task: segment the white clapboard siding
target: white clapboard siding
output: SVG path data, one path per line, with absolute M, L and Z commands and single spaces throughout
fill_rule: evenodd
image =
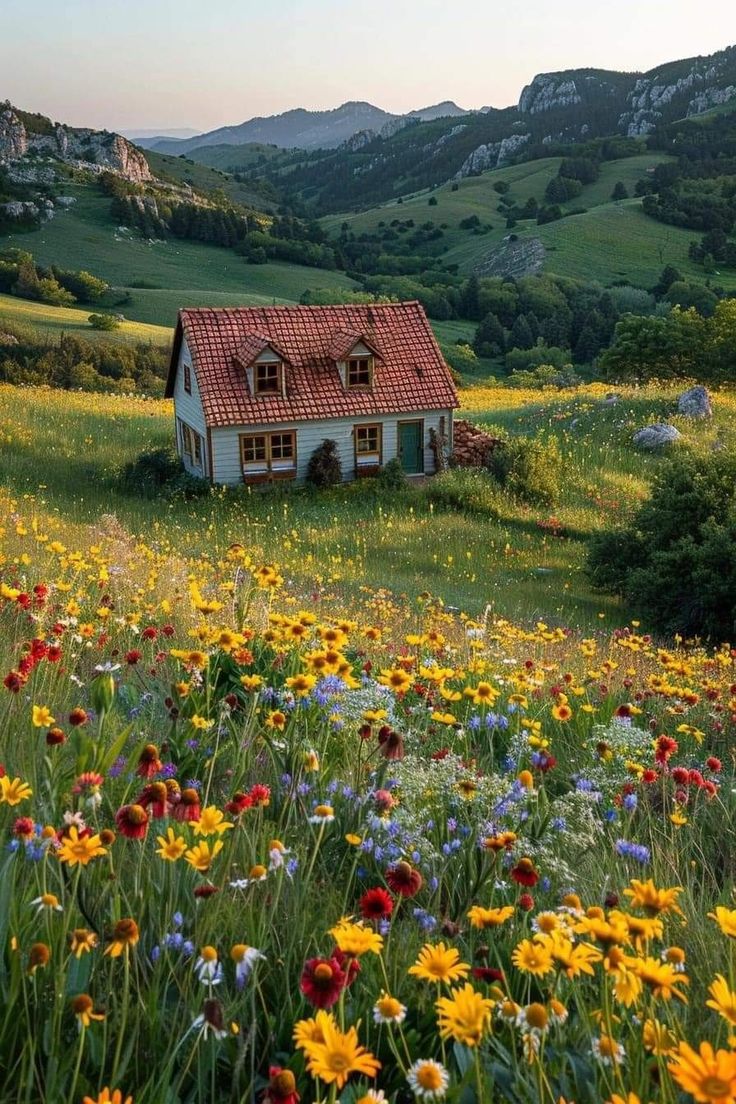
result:
M 182 342 L 174 389 L 174 398 L 176 419 L 176 443 L 177 451 L 186 469 L 194 475 L 209 477 L 207 453 L 207 433 L 202 405 L 195 372 L 192 363 L 192 359 L 185 338 Z M 200 446 L 204 469 L 198 468 L 189 461 L 188 457 L 184 455 L 180 430 L 180 423 L 186 423 L 190 429 L 199 435 L 201 439 Z M 184 367 L 187 363 L 190 368 L 191 394 L 184 389 Z
M 323 440 L 331 439 L 337 442 L 344 482 L 355 478 L 355 450 L 353 432 L 355 426 L 381 423 L 382 429 L 382 465 L 397 456 L 398 432 L 397 421 L 424 419 L 424 464 L 426 474 L 434 472 L 434 455 L 430 447 L 429 429 L 439 430 L 441 416 L 445 418 L 445 435 L 451 435 L 452 411 L 448 409 L 368 417 L 344 418 L 296 422 L 284 422 L 236 427 L 212 428 L 211 433 L 213 465 L 213 479 L 214 483 L 231 484 L 242 483 L 243 477 L 240 456 L 240 436 L 244 434 L 272 433 L 291 430 L 296 432 L 297 469 L 296 482 L 304 481 L 310 457 Z

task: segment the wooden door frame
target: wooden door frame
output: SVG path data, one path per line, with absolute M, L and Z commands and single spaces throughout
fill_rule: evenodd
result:
M 426 467 L 424 452 L 424 430 L 425 418 L 414 418 L 408 419 L 397 420 L 397 456 L 401 461 L 400 450 L 400 441 L 401 427 L 408 424 L 418 425 L 420 430 L 419 437 L 420 470 L 416 472 L 406 472 L 407 475 L 424 475 Z

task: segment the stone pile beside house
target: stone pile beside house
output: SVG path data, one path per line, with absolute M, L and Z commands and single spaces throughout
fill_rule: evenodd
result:
M 453 434 L 453 450 L 451 456 L 451 465 L 462 467 L 487 467 L 491 453 L 503 443 L 500 439 L 491 435 L 464 419 L 455 419 Z

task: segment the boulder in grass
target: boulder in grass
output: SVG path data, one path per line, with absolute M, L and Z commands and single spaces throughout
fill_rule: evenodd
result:
M 652 451 L 672 445 L 681 439 L 681 435 L 675 426 L 663 423 L 658 423 L 642 428 L 634 434 L 633 443 L 639 448 Z
M 713 412 L 710 395 L 707 389 L 701 385 L 697 385 L 680 395 L 678 401 L 678 413 L 685 416 L 697 418 L 704 418 L 711 417 Z

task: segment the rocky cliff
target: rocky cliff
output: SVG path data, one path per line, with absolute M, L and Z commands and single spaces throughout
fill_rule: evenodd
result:
M 146 182 L 153 178 L 147 161 L 142 152 L 120 135 L 91 129 L 72 128 L 58 124 L 54 126 L 46 119 L 41 126 L 27 125 L 21 112 L 7 104 L 0 107 L 0 165 L 12 165 L 24 159 L 51 158 L 96 172 L 113 171 L 134 182 Z

